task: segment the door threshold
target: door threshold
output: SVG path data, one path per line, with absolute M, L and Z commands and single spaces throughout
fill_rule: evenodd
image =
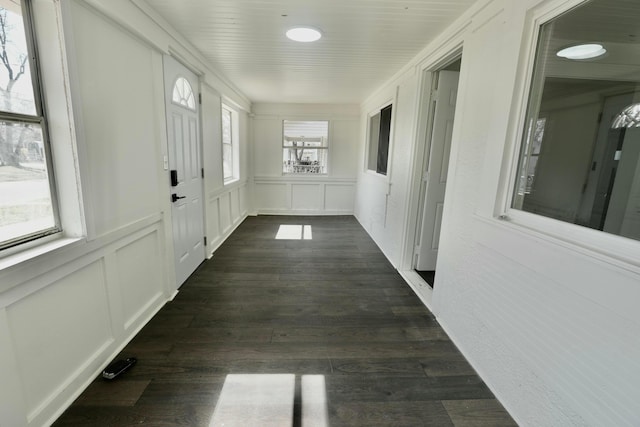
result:
M 398 270 L 399 273 L 420 299 L 423 303 L 432 313 L 434 312 L 433 307 L 432 300 L 433 290 L 423 278 L 414 270 Z

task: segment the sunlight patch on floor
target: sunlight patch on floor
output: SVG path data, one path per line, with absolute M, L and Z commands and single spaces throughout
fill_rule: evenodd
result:
M 281 224 L 275 238 L 277 240 L 312 240 L 312 229 L 311 225 L 289 225 Z
M 305 427 L 328 427 L 328 410 L 325 380 L 324 375 L 302 375 L 300 379 L 300 386 L 301 414 L 297 414 L 298 419 L 294 420 L 294 412 L 296 381 L 296 374 L 229 374 L 226 378 L 209 427 L 253 426 L 268 427 L 278 427 L 298 425 Z

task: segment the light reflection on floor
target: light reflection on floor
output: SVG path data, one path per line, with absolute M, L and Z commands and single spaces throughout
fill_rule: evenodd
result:
M 312 229 L 311 225 L 293 225 L 281 224 L 275 238 L 277 240 L 312 240 Z
M 244 427 L 249 426 L 272 427 L 280 427 L 298 425 L 305 427 L 328 427 L 328 417 L 326 387 L 324 375 L 302 375 L 300 379 L 301 420 L 294 420 L 294 413 L 296 378 L 295 374 L 231 374 L 227 375 L 210 423 L 210 427 Z

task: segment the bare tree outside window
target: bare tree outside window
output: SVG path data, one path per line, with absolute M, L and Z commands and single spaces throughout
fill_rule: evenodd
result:
M 327 174 L 328 152 L 328 137 L 329 121 L 295 121 L 285 120 L 283 124 L 283 173 L 288 174 Z

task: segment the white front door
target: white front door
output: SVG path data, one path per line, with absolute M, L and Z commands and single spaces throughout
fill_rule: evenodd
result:
M 182 285 L 205 258 L 203 196 L 203 186 L 201 154 L 197 87 L 198 89 L 198 77 L 172 57 L 164 56 L 165 95 L 170 177 L 170 195 L 172 202 L 172 218 L 176 281 L 178 287 Z
M 429 153 L 426 170 L 423 175 L 425 180 L 421 228 L 417 252 L 417 263 L 415 269 L 421 271 L 435 271 L 437 256 L 439 245 L 440 231 L 449 161 L 449 157 L 455 110 L 459 76 L 459 71 L 439 71 L 437 90 L 430 99 L 434 104 L 434 111 Z

